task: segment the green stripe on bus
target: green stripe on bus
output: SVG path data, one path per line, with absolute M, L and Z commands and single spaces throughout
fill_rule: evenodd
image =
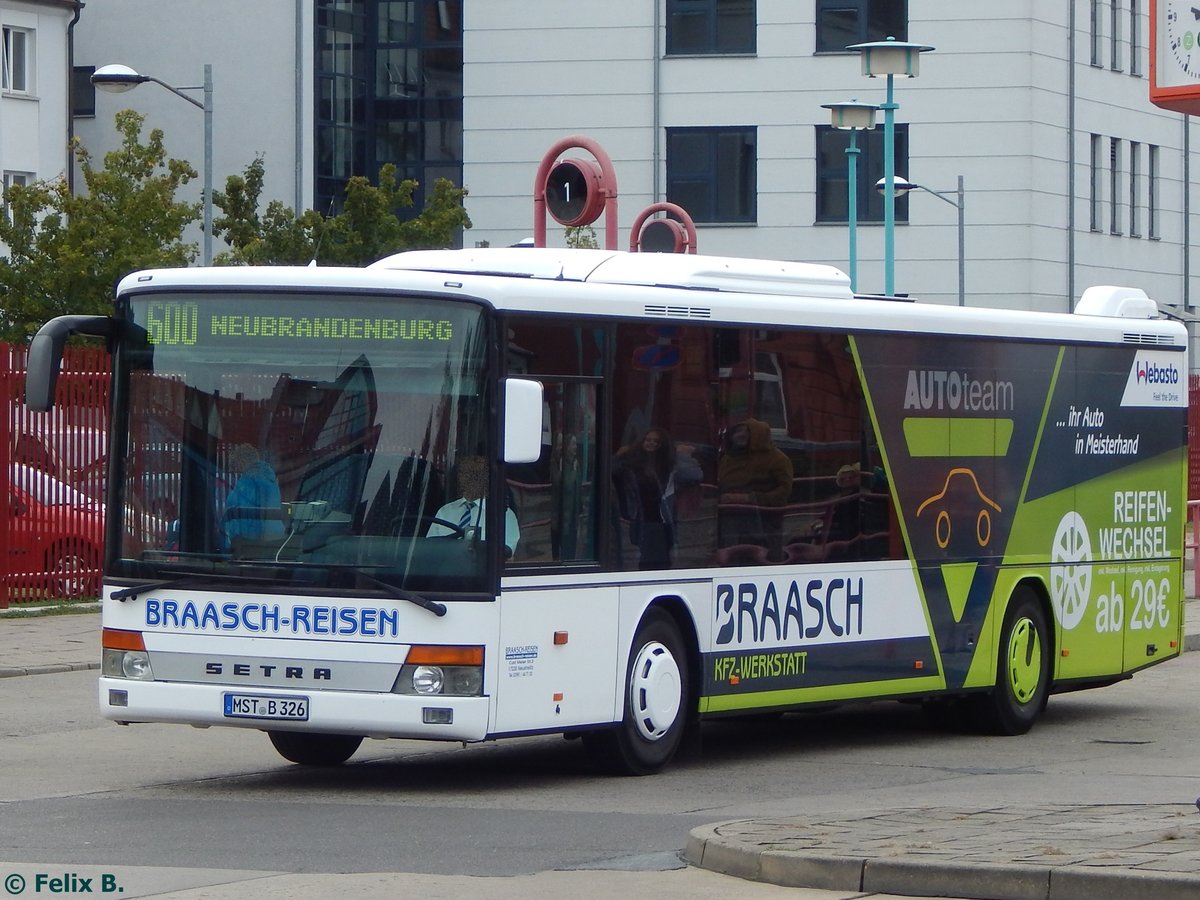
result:
M 753 692 L 737 695 L 713 696 L 700 697 L 699 713 L 711 713 L 779 707 L 843 700 L 854 700 L 913 694 L 926 694 L 945 689 L 946 683 L 941 676 L 933 675 L 880 681 L 821 686 L 812 688 Z
M 903 427 L 909 452 L 912 457 L 1002 457 L 1006 455 L 1013 432 L 1013 420 L 1008 418 L 922 418 L 904 418 Z

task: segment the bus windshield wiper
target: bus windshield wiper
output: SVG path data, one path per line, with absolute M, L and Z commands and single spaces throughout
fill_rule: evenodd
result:
M 179 587 L 194 584 L 202 581 L 207 584 L 215 582 L 269 582 L 275 579 L 264 576 L 250 576 L 210 572 L 187 572 L 171 578 L 121 589 L 112 593 L 111 599 L 123 602 L 128 599 L 136 599 L 140 594 L 166 587 Z
M 444 604 L 391 584 L 358 569 L 357 573 L 360 577 L 383 590 L 391 596 L 414 604 L 428 610 L 438 617 L 446 616 L 447 608 Z

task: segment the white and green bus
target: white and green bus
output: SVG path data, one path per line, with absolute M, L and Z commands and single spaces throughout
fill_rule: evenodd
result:
M 471 742 L 551 732 L 577 737 L 611 770 L 640 774 L 661 769 L 705 719 L 879 698 L 923 703 L 935 718 L 1003 734 L 1027 732 L 1053 693 L 1111 684 L 1181 652 L 1186 443 L 1187 333 L 1136 288 L 1091 287 L 1069 315 L 969 308 L 852 296 L 845 274 L 826 266 L 695 256 L 527 248 L 402 253 L 365 268 L 198 268 L 137 272 L 119 282 L 112 317 L 66 316 L 46 324 L 32 343 L 27 403 L 48 407 L 64 341 L 71 332 L 107 336 L 114 358 L 99 706 L 108 720 L 262 729 L 285 758 L 303 764 L 340 764 L 368 737 Z

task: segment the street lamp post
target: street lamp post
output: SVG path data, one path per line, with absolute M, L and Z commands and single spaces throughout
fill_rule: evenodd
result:
M 894 296 L 894 165 L 895 126 L 894 114 L 899 105 L 894 102 L 893 86 L 894 76 L 916 77 L 919 73 L 919 53 L 935 49 L 931 46 L 896 40 L 893 36 L 884 41 L 868 42 L 850 45 L 846 49 L 861 52 L 862 74 L 871 77 L 886 76 L 886 102 L 880 106 L 884 113 L 884 218 L 885 296 Z
M 213 84 L 211 64 L 204 64 L 204 82 L 202 86 L 175 87 L 155 77 L 140 74 L 128 66 L 114 64 L 98 67 L 91 77 L 92 84 L 103 90 L 114 93 L 121 93 L 147 82 L 156 83 L 204 112 L 203 205 L 203 264 L 207 266 L 212 264 L 213 166 Z M 203 90 L 203 103 L 182 92 Z
M 857 159 L 860 151 L 857 145 L 857 132 L 874 128 L 877 105 L 852 100 L 821 105 L 831 111 L 832 128 L 850 131 L 848 146 L 846 150 L 847 160 L 847 211 L 849 235 L 848 263 L 851 293 L 857 291 Z
M 956 199 L 952 199 L 950 191 L 938 191 L 919 184 L 910 182 L 902 176 L 896 176 L 893 188 L 895 193 L 903 195 L 912 190 L 920 190 L 933 195 L 956 208 L 958 220 L 957 234 L 958 238 L 958 306 L 965 306 L 965 196 L 963 175 L 959 175 L 957 179 Z M 885 190 L 885 182 L 881 178 L 875 185 L 882 194 Z

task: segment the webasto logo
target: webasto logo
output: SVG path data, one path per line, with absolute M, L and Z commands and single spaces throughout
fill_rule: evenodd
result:
M 1178 384 L 1180 377 L 1179 369 L 1174 365 L 1161 365 L 1154 363 L 1137 363 L 1137 381 L 1152 384 Z
M 931 410 L 1006 411 L 1014 409 L 1014 387 L 1012 382 L 973 379 L 968 373 L 949 370 L 909 370 L 904 399 L 904 409 Z

